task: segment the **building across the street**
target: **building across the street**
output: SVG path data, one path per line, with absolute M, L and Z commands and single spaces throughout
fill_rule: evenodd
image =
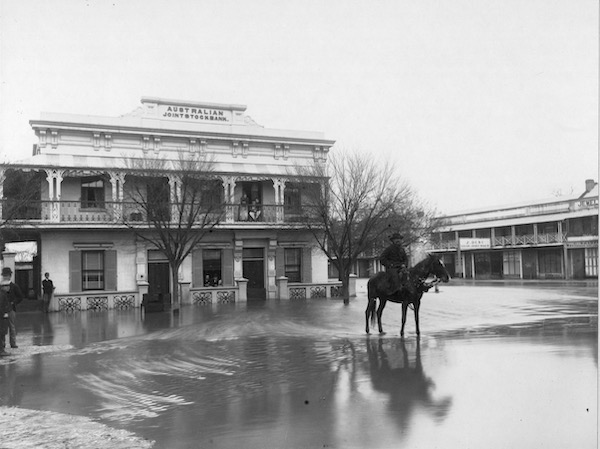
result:
M 598 278 L 598 184 L 593 180 L 586 180 L 584 191 L 580 194 L 484 210 L 479 210 L 441 217 L 444 224 L 432 238 L 431 250 L 441 256 L 453 276 L 476 279 L 573 279 Z
M 245 106 L 184 101 L 144 97 L 138 109 L 118 117 L 46 113 L 29 122 L 38 139 L 33 156 L 26 160 L 1 165 L 4 220 L 7 208 L 20 186 L 7 182 L 13 176 L 35 186 L 33 195 L 4 226 L 4 242 L 35 242 L 31 259 L 21 263 L 7 245 L 2 263 L 14 266 L 17 276 L 33 297 L 40 294 L 42 274 L 49 272 L 56 288 L 51 310 L 61 310 L 139 306 L 144 294 L 169 296 L 175 287 L 180 289 L 184 302 L 243 300 L 247 298 L 274 298 L 282 295 L 281 287 L 290 286 L 283 294 L 329 296 L 335 294 L 327 275 L 327 257 L 316 247 L 311 233 L 299 218 L 303 213 L 303 194 L 294 167 L 325 163 L 330 147 L 335 143 L 318 132 L 269 129 L 259 125 L 247 115 Z M 134 234 L 121 220 L 123 215 L 144 225 L 143 213 L 128 201 L 131 191 L 144 183 L 144 176 L 152 176 L 126 166 L 124 160 L 156 156 L 176 161 L 183 154 L 195 154 L 214 161 L 211 173 L 218 186 L 214 201 L 221 202 L 225 211 L 223 220 L 200 243 L 182 265 L 177 286 L 170 279 L 168 261 L 163 253 Z M 165 176 L 171 190 L 177 188 L 177 177 Z

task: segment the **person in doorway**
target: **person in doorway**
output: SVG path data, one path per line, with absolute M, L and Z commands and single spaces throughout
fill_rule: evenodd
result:
M 44 275 L 45 278 L 42 282 L 42 292 L 44 312 L 48 314 L 50 304 L 55 286 L 54 288 L 53 281 L 50 279 L 48 271 Z
M 19 286 L 12 282 L 11 283 L 12 271 L 11 267 L 4 267 L 1 272 L 0 289 L 4 290 L 7 293 L 9 302 L 8 323 L 8 329 L 10 344 L 11 348 L 18 348 L 16 341 L 16 305 L 20 303 L 23 299 L 23 296 Z M 3 340 L 3 347 L 4 349 L 5 342 Z
M 206 276 L 205 274 L 204 286 L 207 287 L 211 287 L 212 285 L 210 276 L 207 274 Z
M 248 207 L 249 200 L 246 194 L 247 193 L 243 193 L 240 201 L 239 220 L 242 221 L 247 221 L 249 216 Z
M 252 221 L 258 221 L 260 217 L 261 213 L 259 199 L 255 198 L 252 204 L 250 211 L 250 216 Z
M 398 233 L 394 233 L 390 237 L 391 244 L 381 253 L 380 260 L 382 265 L 386 268 L 386 272 L 390 273 L 390 289 L 388 294 L 394 294 L 400 291 L 406 285 L 408 278 L 408 271 L 407 269 L 408 257 L 404 248 L 402 235 Z

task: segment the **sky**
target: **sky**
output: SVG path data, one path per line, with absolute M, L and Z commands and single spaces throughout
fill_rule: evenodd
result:
M 361 151 L 397 168 L 399 178 L 408 183 L 427 205 L 442 214 L 583 193 L 586 179 L 598 180 L 598 126 L 599 8 L 596 0 L 286 0 L 0 0 L 0 156 L 11 161 L 30 157 L 36 138 L 28 123 L 43 111 L 117 117 L 139 107 L 141 96 L 247 105 L 247 114 L 266 128 L 320 131 L 335 142 L 335 151 Z

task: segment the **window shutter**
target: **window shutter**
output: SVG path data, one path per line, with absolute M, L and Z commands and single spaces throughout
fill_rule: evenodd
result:
M 69 251 L 69 292 L 80 292 L 82 289 L 81 260 L 81 251 Z
M 282 247 L 278 247 L 277 246 L 275 255 L 276 277 L 286 276 L 285 275 L 285 249 Z
M 116 250 L 106 250 L 105 253 L 104 264 L 105 262 L 105 290 L 110 291 L 117 291 L 117 254 Z
M 203 276 L 202 249 L 197 249 L 192 251 L 192 286 L 196 288 L 204 286 Z
M 306 247 L 302 249 L 302 263 L 301 261 L 302 267 L 301 266 L 302 273 L 302 282 L 312 282 L 312 247 Z
M 223 286 L 233 286 L 234 284 L 233 273 L 234 269 L 233 264 L 233 249 L 229 248 L 222 250 L 222 270 Z

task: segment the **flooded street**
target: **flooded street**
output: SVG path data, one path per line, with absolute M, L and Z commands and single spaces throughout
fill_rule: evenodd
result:
M 19 314 L 19 346 L 14 357 L 0 359 L 0 406 L 78 415 L 154 442 L 154 448 L 454 448 L 560 447 L 561 448 L 596 448 L 597 417 L 598 313 L 597 287 L 548 285 L 448 285 L 425 295 L 421 309 L 421 338 L 416 337 L 412 311 L 407 319 L 406 338 L 400 339 L 401 306 L 388 303 L 383 315 L 384 335 L 364 333 L 366 296 L 362 288 L 348 306 L 336 300 L 274 301 L 185 307 L 178 316 L 170 313 L 140 314 L 140 310 L 41 315 L 37 313 Z

